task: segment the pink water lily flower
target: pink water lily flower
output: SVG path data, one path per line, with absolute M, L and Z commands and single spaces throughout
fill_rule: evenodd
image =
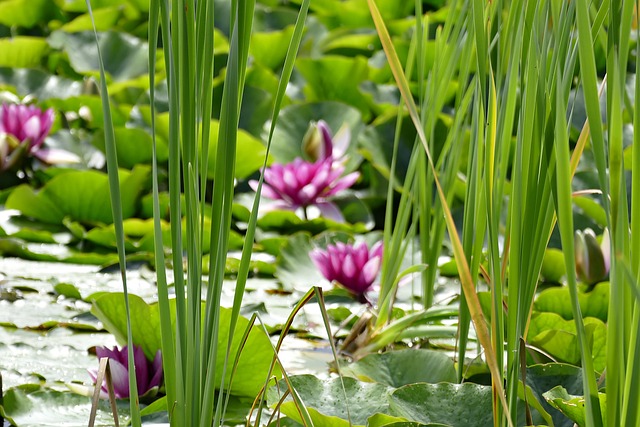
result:
M 136 378 L 138 393 L 141 397 L 146 394 L 155 394 L 161 383 L 163 376 L 161 352 L 158 350 L 153 361 L 148 360 L 141 347 L 134 345 L 134 358 L 136 370 Z M 99 358 L 108 357 L 114 387 L 115 397 L 119 399 L 129 398 L 130 394 L 128 375 L 128 347 L 125 345 L 121 350 L 114 346 L 112 350 L 105 347 L 96 347 L 96 353 Z M 108 396 L 106 381 L 101 386 L 101 396 L 105 398 Z M 97 377 L 97 371 L 90 371 L 89 373 L 95 383 Z
M 323 217 L 342 222 L 344 219 L 338 207 L 330 201 L 331 197 L 343 190 L 352 186 L 359 177 L 359 172 L 354 172 L 342 177 L 344 170 L 343 166 L 334 164 L 333 159 L 329 157 L 312 163 L 299 158 L 288 164 L 274 164 L 264 171 L 264 183 L 262 194 L 267 198 L 277 201 L 274 208 L 286 209 L 295 211 L 301 208 L 306 218 L 307 208 L 311 206 L 316 206 Z M 250 186 L 255 190 L 257 189 L 257 181 L 249 181 Z
M 378 242 L 369 249 L 366 243 L 362 242 L 353 245 L 339 242 L 334 245 L 330 243 L 325 250 L 316 248 L 310 252 L 310 258 L 326 279 L 339 284 L 360 298 L 360 301 L 365 300 L 364 295 L 372 286 L 380 270 L 383 249 L 382 242 Z
M 48 164 L 61 163 L 73 163 L 80 160 L 76 155 L 63 150 L 43 148 L 43 144 L 52 127 L 54 116 L 53 109 L 42 110 L 34 105 L 10 104 L 3 103 L 0 107 L 0 170 L 7 170 L 19 165 L 21 160 L 27 156 L 33 156 Z
M 28 106 L 19 104 L 3 104 L 0 110 L 0 131 L 12 135 L 21 143 L 29 140 L 29 153 L 35 153 L 42 144 L 45 138 L 49 133 L 53 123 L 54 115 L 53 109 L 48 109 L 44 111 L 33 105 Z

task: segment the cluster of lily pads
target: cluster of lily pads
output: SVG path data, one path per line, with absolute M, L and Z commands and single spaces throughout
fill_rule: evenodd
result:
M 325 284 L 330 316 L 344 355 L 358 361 L 340 369 L 345 379 L 322 381 L 310 376 L 295 376 L 291 381 L 310 409 L 316 425 L 372 425 L 487 425 L 491 423 L 491 389 L 486 383 L 487 367 L 466 359 L 468 384 L 457 385 L 453 359 L 443 352 L 455 348 L 458 289 L 456 264 L 447 256 L 440 268 L 442 306 L 422 313 L 412 275 L 399 290 L 390 325 L 382 331 L 372 327 L 377 303 L 376 286 L 383 260 L 382 229 L 387 187 L 392 176 L 404 177 L 416 135 L 407 118 L 400 120 L 398 166 L 393 171 L 391 142 L 396 128 L 395 114 L 399 112 L 399 94 L 362 1 L 335 2 L 315 8 L 276 132 L 269 166 L 264 170 L 263 207 L 259 220 L 255 247 L 262 256 L 252 261 L 252 276 L 270 280 L 268 292 L 300 296 L 312 285 Z M 25 7 L 25 0 L 6 1 L 0 19 L 0 35 L 13 26 L 12 46 L 0 38 L 0 85 L 3 103 L 0 109 L 0 202 L 5 210 L 0 221 L 0 255 L 42 261 L 96 264 L 106 271 L 117 263 L 115 233 L 109 205 L 108 177 L 104 172 L 104 137 L 102 111 L 94 80 L 98 64 L 84 2 L 43 1 L 43 7 Z M 154 245 L 150 183 L 151 143 L 145 33 L 147 1 L 109 0 L 97 9 L 96 20 L 107 67 L 119 161 L 127 257 L 154 268 Z M 292 8 L 277 1 L 259 2 L 253 52 L 240 125 L 231 249 L 240 250 L 264 150 L 265 131 L 277 71 L 282 65 L 295 16 Z M 568 290 L 560 285 L 564 278 L 562 251 L 549 249 L 541 276 L 545 288 L 536 298 L 528 335 L 531 363 L 562 362 L 550 365 L 534 365 L 525 383 L 542 403 L 538 414 L 551 413 L 556 425 L 567 425 L 568 419 L 545 402 L 569 414 L 573 398 L 547 385 L 562 385 L 570 395 L 581 395 L 580 357 Z M 576 232 L 576 270 L 583 284 L 579 297 L 591 340 L 596 371 L 604 371 L 610 249 L 606 230 L 599 243 L 593 231 Z M 160 344 L 157 309 L 143 300 L 134 297 L 132 312 L 145 325 L 133 330 L 139 394 L 152 400 L 163 395 Z M 270 344 L 266 336 L 256 329 L 240 361 L 246 375 L 226 384 L 240 400 L 254 398 L 262 382 L 249 378 L 268 369 Z M 123 345 L 126 334 L 119 293 L 81 295 L 73 285 L 64 294 L 92 303 L 92 312 Z M 408 56 L 413 3 L 388 0 L 385 11 L 398 49 Z M 96 356 L 110 358 L 116 399 L 129 398 L 126 347 L 95 347 Z M 159 162 L 165 168 L 168 157 L 169 124 L 166 85 L 160 83 L 156 126 Z M 287 416 L 292 424 L 302 422 L 292 401 L 283 399 L 284 382 L 268 390 L 265 397 L 272 409 Z M 604 228 L 597 208 L 585 201 L 577 212 L 581 227 Z M 228 29 L 221 18 L 215 33 L 220 56 L 228 49 Z M 444 140 L 452 118 L 444 113 L 437 118 L 436 140 Z M 320 335 L 309 321 L 294 328 L 316 340 Z M 223 69 L 215 69 L 214 99 L 221 98 Z M 492 314 L 489 292 L 478 293 L 486 318 Z M 270 334 L 283 331 L 284 317 L 267 324 Z M 11 402 L 1 412 L 13 420 L 22 420 Z M 442 23 L 439 2 L 431 2 L 433 23 Z M 231 278 L 237 271 L 238 259 L 228 258 L 226 275 Z M 214 108 L 211 143 L 216 144 L 219 122 Z M 161 211 L 168 213 L 169 194 L 161 188 Z M 168 214 L 162 224 L 165 242 L 170 243 Z M 225 2 L 215 2 L 219 14 L 229 13 Z M 406 253 L 406 266 L 411 265 L 417 253 Z M 595 174 L 586 172 L 582 178 L 587 185 Z M 165 73 L 163 61 L 157 61 L 157 73 Z M 208 254 L 211 244 L 204 240 L 202 251 Z M 97 375 L 93 370 L 86 377 L 95 382 Z M 205 217 L 204 228 L 211 227 L 211 220 Z M 437 60 L 428 57 L 428 69 Z M 9 396 L 22 396 L 17 388 Z M 107 384 L 99 385 L 106 397 Z M 408 347 L 412 350 L 383 352 Z

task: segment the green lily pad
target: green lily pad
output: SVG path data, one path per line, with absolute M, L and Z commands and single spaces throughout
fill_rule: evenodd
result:
M 560 361 L 578 365 L 581 359 L 581 350 L 578 344 L 574 320 L 566 320 L 554 313 L 542 312 L 534 312 L 531 319 L 528 342 L 534 346 L 540 348 Z M 584 319 L 585 328 L 594 361 L 594 369 L 598 372 L 603 372 L 606 365 L 606 344 L 607 332 L 606 325 L 599 319 L 590 317 Z
M 148 45 L 143 41 L 127 33 L 111 32 L 99 33 L 99 43 L 105 70 L 115 82 L 128 80 L 146 74 L 148 67 Z M 98 53 L 96 47 L 95 37 L 92 31 L 73 33 L 67 33 L 60 31 L 54 31 L 48 39 L 52 47 L 62 49 L 67 53 L 72 67 L 79 73 L 90 73 L 99 71 Z
M 20 210 L 24 216 L 28 216 L 46 223 L 59 224 L 66 217 L 85 223 L 111 223 L 112 219 L 108 177 L 105 173 L 94 171 L 69 171 L 55 176 L 37 193 L 29 186 L 25 184 L 16 187 L 7 200 L 5 207 Z M 120 171 L 121 201 L 124 219 L 131 217 L 135 212 L 139 195 L 146 184 L 149 172 L 149 167 L 138 166 L 131 171 Z
M 46 40 L 41 38 L 35 37 L 19 36 L 14 38 L 0 39 L 0 66 L 4 67 L 9 66 L 13 66 L 19 68 L 34 68 L 39 67 L 47 55 L 49 50 L 49 46 Z M 0 9 L 1 7 L 3 3 L 0 3 Z
M 4 417 L 15 425 L 44 427 L 51 426 L 83 427 L 87 425 L 91 408 L 91 398 L 68 392 L 63 392 L 45 389 L 38 386 L 26 386 L 24 387 L 10 389 L 5 392 L 3 404 L 0 411 Z M 108 400 L 100 400 L 95 426 L 113 426 L 114 422 Z M 128 402 L 121 402 L 118 409 L 119 421 L 124 426 L 128 421 Z
M 103 32 L 114 28 L 116 25 L 123 12 L 123 8 L 120 6 L 114 6 L 110 7 L 106 7 L 95 10 L 93 10 L 93 18 L 97 31 Z M 77 17 L 60 28 L 63 31 L 69 33 L 93 30 L 93 25 L 91 17 L 87 12 Z
M 581 427 L 586 426 L 585 409 L 585 400 L 583 396 L 578 396 L 570 395 L 562 386 L 558 386 L 544 394 L 545 399 L 553 406 L 559 410 Z M 606 393 L 598 393 L 601 411 L 604 420 L 606 420 Z
M 402 387 L 393 392 L 390 399 L 390 411 L 391 415 L 401 416 L 411 421 L 416 421 L 424 423 L 439 423 L 456 427 L 484 427 L 493 424 L 492 397 L 491 387 L 471 383 L 457 384 L 443 383 L 437 384 L 417 383 Z
M 544 280 L 549 282 L 560 283 L 560 281 L 566 272 L 566 268 L 564 260 L 564 254 L 561 250 L 554 248 L 545 249 L 541 271 L 541 275 Z
M 319 217 L 308 220 L 301 219 L 295 212 L 282 210 L 274 210 L 267 213 L 259 219 L 257 224 L 260 229 L 267 231 L 278 231 L 287 234 L 294 233 L 300 231 L 307 231 L 313 234 L 317 234 L 325 230 L 346 231 L 351 231 L 357 233 L 368 232 L 370 224 L 360 223 L 353 224 L 336 222 L 330 219 Z
M 40 23 L 45 23 L 59 14 L 53 0 L 5 0 L 0 3 L 0 24 L 10 27 L 14 26 L 21 27 L 30 28 Z
M 235 176 L 240 179 L 245 178 L 259 169 L 263 164 L 266 151 L 266 147 L 262 142 L 245 131 L 239 129 L 237 144 L 237 152 L 235 168 Z M 216 150 L 220 123 L 216 120 L 212 120 L 210 130 L 209 147 L 208 178 L 213 179 L 215 172 L 215 166 Z M 169 113 L 157 114 L 156 121 L 156 134 L 165 140 L 169 141 Z M 139 108 L 147 124 L 150 124 L 150 108 Z
M 254 326 L 242 351 L 230 391 L 234 394 L 240 396 L 255 397 L 260 391 L 264 385 L 266 374 L 273 358 L 273 349 L 269 339 L 260 328 Z M 133 342 L 142 347 L 148 358 L 155 354 L 161 347 L 159 308 L 157 304 L 147 304 L 142 298 L 130 294 L 130 312 L 132 324 Z M 92 312 L 104 323 L 107 330 L 114 334 L 119 343 L 123 345 L 127 343 L 126 330 L 126 313 L 123 294 L 119 293 L 108 293 L 100 296 L 95 300 Z M 218 338 L 218 344 L 216 371 L 218 378 L 222 373 L 229 334 L 228 327 L 231 317 L 231 309 L 220 307 L 220 326 Z M 242 336 L 249 323 L 247 319 L 240 317 L 235 331 L 233 344 L 230 353 L 230 360 L 233 361 L 240 347 Z M 229 385 L 232 372 L 228 368 L 225 379 L 225 387 Z M 172 315 L 175 316 L 175 300 L 171 300 Z M 273 372 L 276 377 L 280 377 L 279 368 Z M 204 321 L 204 302 L 203 304 L 203 323 Z
M 366 58 L 362 57 L 324 56 L 320 58 L 299 58 L 296 62 L 296 67 L 306 81 L 303 91 L 308 101 L 338 101 L 354 107 L 361 112 L 364 121 L 369 121 L 371 114 L 368 97 L 360 90 L 359 85 L 369 78 L 369 68 Z
M 405 418 L 392 416 L 384 414 L 376 414 L 368 419 L 367 427 L 409 427 L 432 426 L 445 426 L 442 424 L 436 424 L 432 423 L 426 424 L 415 422 L 411 422 L 406 420 Z
M 569 364 L 553 363 L 528 366 L 526 376 L 526 382 L 544 408 L 552 417 L 555 427 L 573 427 L 574 423 L 569 419 L 560 411 L 550 405 L 542 395 L 558 385 L 563 387 L 571 394 L 578 394 L 583 392 L 583 385 L 581 368 Z
M 13 87 L 18 95 L 23 96 L 31 95 L 40 100 L 44 100 L 54 98 L 66 98 L 72 96 L 77 96 L 82 93 L 83 87 L 81 82 L 76 81 L 52 75 L 42 71 L 33 69 L 4 68 L 0 68 L 0 87 L 5 86 Z
M 350 425 L 348 418 L 354 427 L 366 425 L 369 417 L 376 413 L 388 413 L 389 407 L 388 397 L 393 388 L 377 383 L 365 383 L 345 376 L 342 381 L 338 378 L 323 381 L 311 375 L 290 376 L 290 382 L 301 398 L 308 410 L 314 425 L 330 427 L 345 427 Z M 298 422 L 303 422 L 294 403 L 289 396 L 281 406 L 279 411 Z M 272 406 L 280 400 L 282 393 L 287 387 L 285 382 L 281 381 L 277 387 L 270 388 L 267 394 L 267 400 Z
M 399 387 L 414 383 L 423 382 L 427 383 L 450 382 L 456 382 L 456 374 L 452 359 L 448 356 L 441 352 L 416 349 L 407 349 L 405 350 L 387 352 L 380 354 L 371 354 L 356 362 L 341 369 L 342 373 L 366 381 L 377 382 L 394 387 Z
M 151 135 L 147 132 L 141 129 L 135 128 L 117 127 L 114 129 L 118 159 L 118 165 L 123 168 L 130 169 L 134 167 L 138 164 L 152 164 L 152 155 L 153 141 Z M 157 158 L 158 162 L 165 162 L 168 158 L 168 147 L 165 141 L 160 138 L 156 139 Z M 100 131 L 94 135 L 93 144 L 98 148 L 104 152 L 104 133 Z
M 594 317 L 606 322 L 607 321 L 609 300 L 609 282 L 601 282 L 592 287 L 586 287 L 581 289 L 578 294 L 579 303 L 584 317 Z M 573 319 L 573 315 L 568 287 L 562 287 L 560 288 L 550 288 L 544 290 L 538 294 L 534 303 L 534 310 L 544 312 L 548 312 L 557 313 L 565 319 L 569 320 Z
M 104 345 L 110 346 L 114 344 L 113 337 L 105 333 L 92 333 L 80 332 L 65 328 L 57 328 L 47 331 L 40 331 L 4 328 L 0 326 L 0 369 L 3 374 L 3 384 L 5 389 L 27 383 L 42 382 L 52 387 L 63 388 L 70 383 L 83 384 L 90 386 L 92 382 L 87 369 L 98 369 L 98 359 L 87 351 L 91 346 Z M 62 359 L 66 363 L 59 363 Z

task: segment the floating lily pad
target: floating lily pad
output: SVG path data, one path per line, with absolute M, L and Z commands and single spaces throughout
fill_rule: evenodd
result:
M 112 31 L 98 34 L 99 42 L 106 73 L 107 72 L 115 82 L 127 80 L 146 74 L 148 69 L 148 47 L 147 43 L 129 34 Z M 98 54 L 95 37 L 92 31 L 88 31 L 73 33 L 67 33 L 60 31 L 55 31 L 49 38 L 49 42 L 53 47 L 62 49 L 67 53 L 72 67 L 79 73 L 97 72 L 99 68 Z
M 574 423 L 554 407 L 552 407 L 542 395 L 558 385 L 563 387 L 571 394 L 578 394 L 583 392 L 583 385 L 581 368 L 567 364 L 555 363 L 535 365 L 527 367 L 526 379 L 526 383 L 532 390 L 543 407 L 552 417 L 555 427 L 573 427 Z
M 260 168 L 263 164 L 266 151 L 265 145 L 259 140 L 247 132 L 239 129 L 237 144 L 237 154 L 235 164 L 235 174 L 236 178 L 245 178 Z M 209 148 L 208 176 L 211 180 L 215 175 L 215 160 L 219 129 L 220 125 L 217 120 L 212 120 L 210 129 Z M 169 113 L 157 114 L 156 121 L 156 134 L 165 140 L 169 140 Z M 147 124 L 150 124 L 150 108 L 139 108 Z
M 388 395 L 393 389 L 382 384 L 361 382 L 353 378 L 345 377 L 342 381 L 338 378 L 323 381 L 311 375 L 290 376 L 291 384 L 300 396 L 308 410 L 314 425 L 329 427 L 345 427 L 350 425 L 349 418 L 353 426 L 365 426 L 369 417 L 376 413 L 387 413 L 389 409 Z M 290 397 L 279 407 L 282 413 L 299 422 L 303 421 Z M 271 406 L 278 402 L 287 386 L 282 380 L 277 387 L 272 387 L 268 392 L 268 401 Z
M 105 173 L 94 171 L 69 171 L 53 177 L 39 192 L 35 192 L 31 187 L 25 184 L 16 187 L 7 200 L 5 207 L 20 210 L 24 216 L 28 216 L 46 223 L 60 224 L 66 216 L 74 220 L 86 223 L 111 223 L 112 219 L 108 177 Z M 134 214 L 137 207 L 138 198 L 147 181 L 149 172 L 149 167 L 138 166 L 131 171 L 120 170 L 121 204 L 124 218 L 129 218 Z
M 559 410 L 581 427 L 586 426 L 585 407 L 585 400 L 583 396 L 578 396 L 570 395 L 562 386 L 558 386 L 544 394 L 545 399 L 553 406 Z M 606 393 L 598 393 L 598 394 L 602 416 L 606 420 Z
M 356 362 L 341 369 L 343 374 L 353 376 L 361 380 L 377 382 L 394 387 L 399 387 L 414 383 L 423 382 L 427 383 L 450 382 L 456 382 L 456 375 L 452 359 L 444 353 L 430 350 L 408 349 L 404 350 L 387 352 L 380 354 L 371 354 Z
M 0 24 L 10 27 L 14 26 L 21 27 L 30 28 L 40 23 L 45 23 L 59 14 L 53 1 L 49 0 L 5 0 L 0 3 Z
M 83 427 L 87 425 L 91 408 L 91 398 L 68 392 L 63 392 L 45 389 L 38 386 L 27 386 L 7 390 L 4 395 L 3 405 L 0 409 L 3 415 L 15 425 L 24 426 L 53 427 L 63 425 L 67 427 Z M 114 422 L 108 400 L 100 400 L 95 426 L 113 426 Z M 128 402 L 121 402 L 118 407 L 119 421 L 124 426 L 128 421 Z
M 52 75 L 42 71 L 33 69 L 0 68 L 0 86 L 9 86 L 15 88 L 16 92 L 21 96 L 31 95 L 40 100 L 55 98 L 63 98 L 80 95 L 83 89 L 83 83 Z M 6 4 L 5 1 L 0 4 Z M 27 9 L 31 10 L 31 6 Z
M 554 313 L 542 312 L 534 312 L 531 319 L 528 343 L 543 350 L 560 361 L 578 365 L 580 362 L 582 353 L 578 343 L 575 324 L 574 320 L 565 320 L 560 316 Z M 606 365 L 606 347 L 607 331 L 606 326 L 601 320 L 590 317 L 584 319 L 585 329 L 594 362 L 594 369 L 598 372 L 603 372 Z
M 609 296 L 609 282 L 601 282 L 592 287 L 587 288 L 583 288 L 579 291 L 578 296 L 581 311 L 584 317 L 594 317 L 606 322 L 608 314 Z M 569 320 L 573 319 L 573 315 L 570 295 L 567 287 L 553 288 L 546 289 L 539 293 L 536 298 L 534 304 L 534 309 L 538 311 L 557 313 L 565 319 Z
M 391 394 L 390 405 L 390 411 L 392 415 L 402 416 L 411 421 L 416 421 L 424 423 L 439 423 L 455 427 L 484 427 L 493 424 L 492 397 L 491 387 L 471 383 L 457 384 L 444 383 L 436 384 L 418 383 L 405 386 L 398 389 Z
M 566 272 L 564 257 L 564 253 L 560 250 L 555 248 L 550 248 L 545 250 L 541 271 L 541 275 L 544 280 L 549 282 L 560 283 L 560 281 Z
M 91 379 L 87 372 L 88 369 L 97 369 L 99 360 L 88 352 L 89 348 L 97 345 L 114 346 L 114 338 L 108 333 L 90 333 L 74 331 L 67 328 L 56 328 L 49 331 L 38 331 L 15 329 L 0 327 L 0 369 L 3 373 L 3 383 L 5 389 L 34 381 L 35 378 L 52 386 L 62 389 L 66 388 L 65 384 L 73 382 L 91 385 Z M 59 363 L 62 359 L 66 363 Z
M 20 36 L 7 39 L 0 39 L 0 66 L 4 67 L 9 66 L 14 66 L 18 68 L 34 68 L 39 67 L 47 55 L 50 47 L 44 38 Z M 0 3 L 0 14 L 1 8 L 3 3 Z

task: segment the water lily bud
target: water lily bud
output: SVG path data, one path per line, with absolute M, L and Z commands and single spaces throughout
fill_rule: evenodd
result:
M 603 235 L 602 245 L 598 243 L 594 230 L 587 229 L 583 231 L 577 230 L 575 233 L 575 255 L 576 273 L 580 281 L 589 285 L 597 283 L 603 280 L 608 276 L 609 268 L 610 250 L 609 235 L 607 229 Z
M 328 158 L 332 153 L 332 140 L 330 131 L 328 125 L 322 120 L 315 122 L 311 122 L 302 142 L 302 149 L 307 159 L 308 159 L 314 162 L 318 160 Z

